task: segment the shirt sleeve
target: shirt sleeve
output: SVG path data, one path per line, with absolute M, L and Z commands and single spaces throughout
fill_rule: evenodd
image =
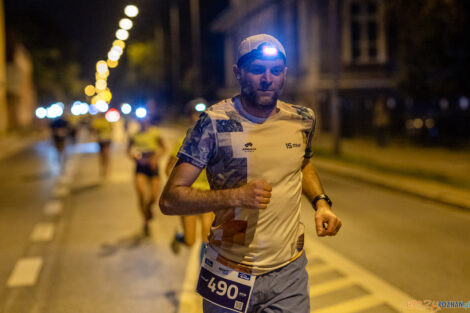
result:
M 310 159 L 313 155 L 313 150 L 312 143 L 314 136 L 316 121 L 315 115 L 314 115 L 313 111 L 314 110 L 308 109 L 309 114 L 311 115 L 311 119 L 308 120 L 311 121 L 311 125 L 310 129 L 306 131 L 306 146 L 304 158 Z
M 215 152 L 216 142 L 215 132 L 210 118 L 207 113 L 202 113 L 194 127 L 189 129 L 177 156 L 181 161 L 189 163 L 201 169 L 205 168 L 208 164 Z

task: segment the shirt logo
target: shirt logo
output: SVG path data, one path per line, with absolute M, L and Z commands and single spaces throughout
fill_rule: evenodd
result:
M 301 146 L 301 144 L 295 143 L 285 143 L 287 149 L 300 148 Z
M 245 143 L 244 148 L 243 147 L 242 151 L 247 152 L 253 152 L 257 150 L 255 149 L 257 148 L 253 147 L 253 143 L 251 142 L 247 142 L 249 143 Z

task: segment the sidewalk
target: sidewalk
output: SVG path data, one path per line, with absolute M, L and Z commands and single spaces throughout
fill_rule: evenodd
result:
M 412 146 L 408 143 L 391 142 L 388 147 L 378 147 L 372 139 L 342 139 L 341 146 L 342 153 L 339 157 L 332 154 L 332 140 L 330 135 L 326 133 L 321 133 L 314 140 L 314 161 L 320 172 L 324 171 L 349 177 L 407 193 L 470 211 L 470 150 L 453 150 L 441 148 L 432 148 Z
M 13 135 L 0 136 L 0 161 L 3 159 L 8 157 L 16 153 L 40 138 L 39 134 L 24 136 L 25 135 L 11 134 Z

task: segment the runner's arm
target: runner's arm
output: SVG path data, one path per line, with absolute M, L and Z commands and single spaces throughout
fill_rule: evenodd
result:
M 242 206 L 246 208 L 257 209 L 265 209 L 270 200 L 271 194 L 271 187 L 265 182 L 258 180 L 254 180 L 238 188 L 219 190 L 201 190 L 190 187 L 197 178 L 202 170 L 194 165 L 184 162 L 178 162 L 171 173 L 165 186 L 159 201 L 160 207 L 163 214 L 170 215 L 192 215 Z
M 318 236 L 327 236 L 325 235 L 334 236 L 338 232 L 342 224 L 341 220 L 333 213 L 327 201 L 321 199 L 316 203 L 317 209 L 315 216 L 316 230 Z M 302 171 L 302 189 L 303 193 L 311 203 L 316 196 L 324 193 L 319 177 L 310 159 L 304 159 Z

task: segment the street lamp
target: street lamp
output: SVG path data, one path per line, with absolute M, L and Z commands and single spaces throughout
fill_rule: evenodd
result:
M 133 23 L 130 19 L 126 18 L 124 18 L 120 20 L 119 24 L 120 28 L 125 30 L 129 30 L 133 27 Z
M 129 36 L 129 35 L 128 31 L 127 31 L 123 29 L 120 29 L 116 31 L 116 38 L 120 39 L 118 40 L 123 40 L 123 41 L 127 39 Z
M 124 10 L 125 15 L 132 18 L 138 15 L 139 11 L 137 7 L 134 5 L 127 5 Z

